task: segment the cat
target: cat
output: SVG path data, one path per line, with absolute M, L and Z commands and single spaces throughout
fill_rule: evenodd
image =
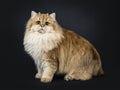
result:
M 25 33 L 23 42 L 25 51 L 33 58 L 37 69 L 37 74 L 36 72 L 35 78 L 41 79 L 39 80 L 44 83 L 48 83 L 52 81 L 54 74 L 65 74 L 64 79 L 68 81 L 71 80 L 88 80 L 92 78 L 94 76 L 103 75 L 104 73 L 102 67 L 100 56 L 97 51 L 91 43 L 90 45 L 90 42 L 81 36 L 72 31 L 61 27 L 58 23 L 56 19 L 56 14 L 54 13 L 49 14 L 47 13 L 43 13 L 32 11 L 31 12 L 31 16 L 27 23 Z

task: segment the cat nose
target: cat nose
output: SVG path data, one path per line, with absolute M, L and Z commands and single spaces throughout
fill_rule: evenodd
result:
M 46 25 L 42 24 L 41 23 L 41 27 L 44 27 Z

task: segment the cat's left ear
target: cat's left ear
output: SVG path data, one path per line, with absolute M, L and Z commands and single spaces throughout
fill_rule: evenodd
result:
M 35 11 L 31 11 L 31 18 L 34 18 L 37 14 Z
M 55 13 L 51 13 L 50 16 L 55 22 L 56 20 L 56 14 Z

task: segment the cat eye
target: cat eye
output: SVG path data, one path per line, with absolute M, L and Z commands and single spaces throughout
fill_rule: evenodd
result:
M 36 24 L 40 24 L 40 21 L 36 21 Z
M 45 22 L 45 25 L 49 25 L 49 22 Z

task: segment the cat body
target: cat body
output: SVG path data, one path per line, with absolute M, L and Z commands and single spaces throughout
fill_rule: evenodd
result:
M 66 74 L 65 76 L 65 80 L 74 80 L 72 79 L 79 80 L 88 80 L 92 78 L 92 76 L 102 75 L 103 73 L 100 57 L 96 49 L 85 39 L 72 31 L 62 28 L 57 22 L 55 17 L 55 13 L 49 14 L 43 14 L 32 11 L 31 13 L 31 17 L 28 22 L 26 28 L 24 39 L 24 47 L 26 52 L 34 59 L 37 69 L 38 73 L 34 76 L 42 81 L 40 82 L 51 82 L 55 73 L 59 73 Z

